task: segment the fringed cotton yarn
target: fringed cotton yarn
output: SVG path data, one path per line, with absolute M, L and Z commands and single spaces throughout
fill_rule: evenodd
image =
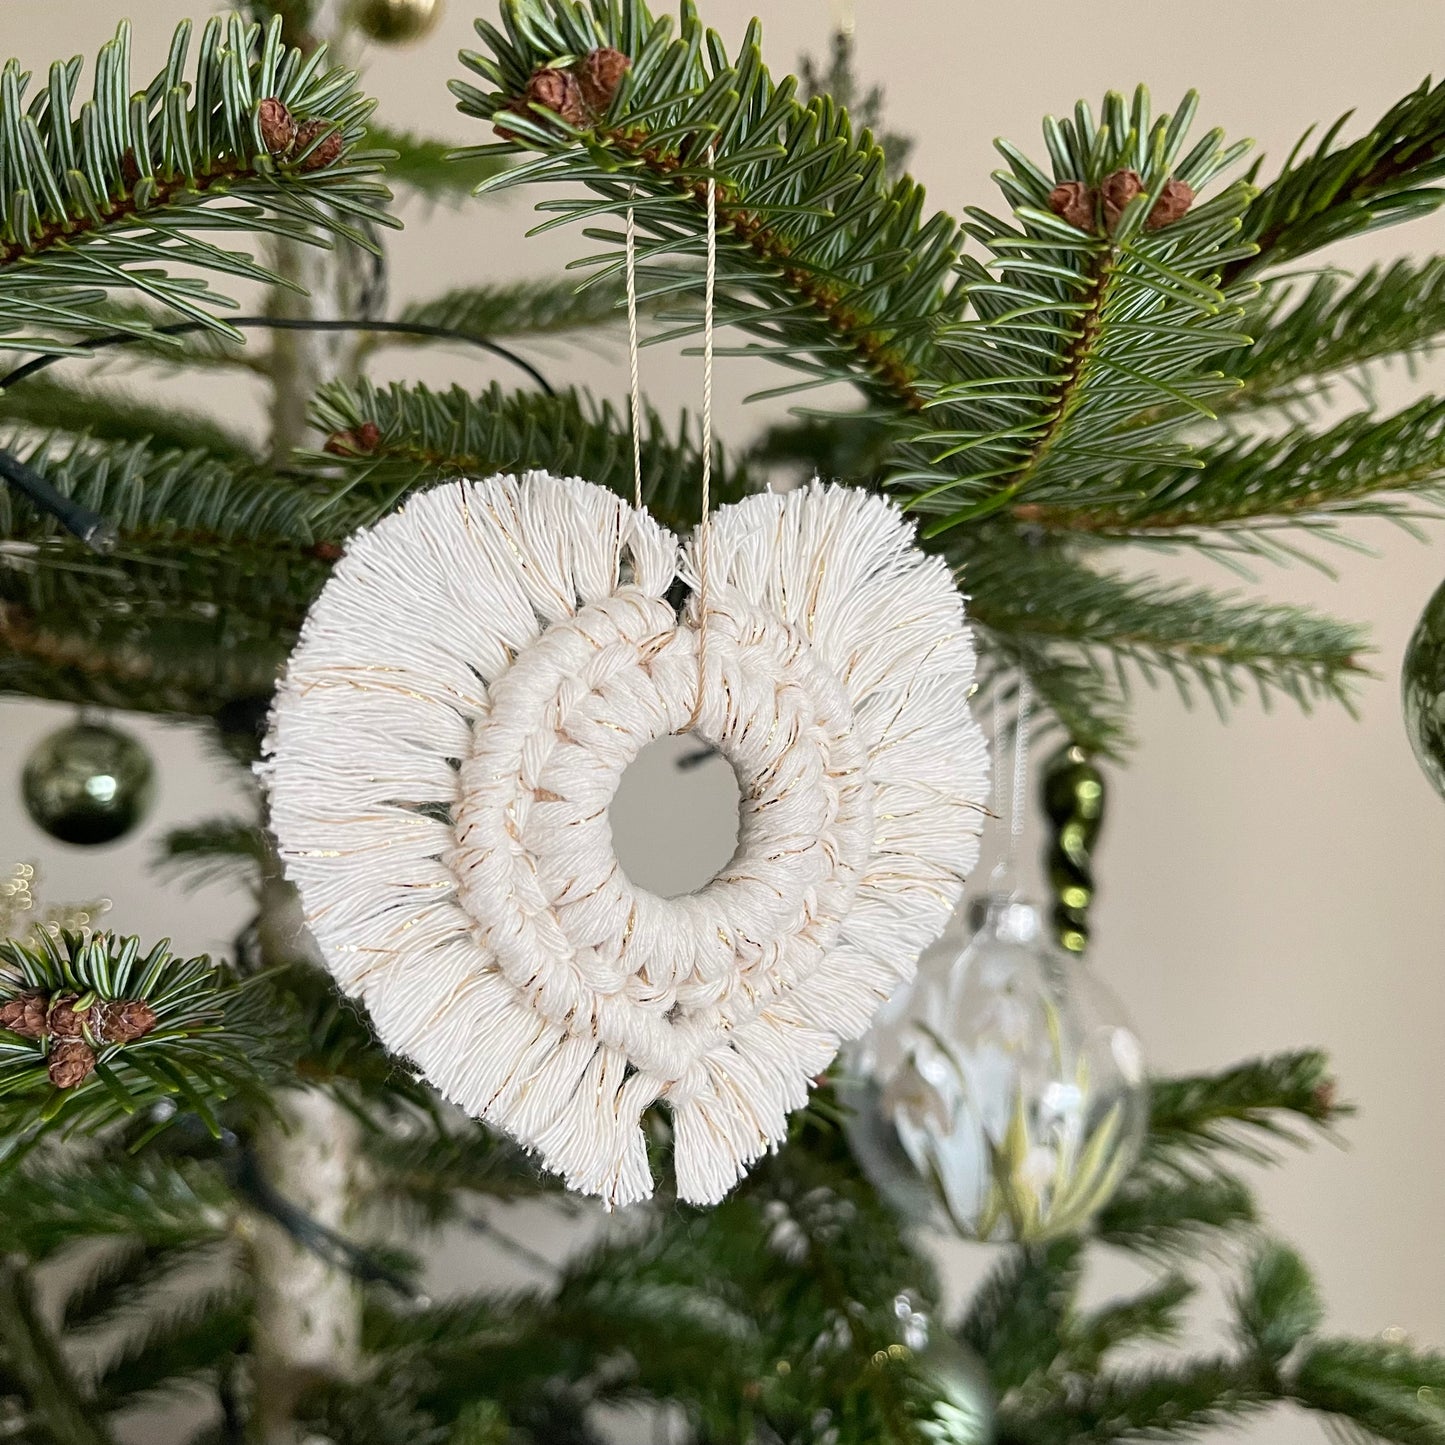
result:
M 273 829 L 323 955 L 343 990 L 364 1000 L 387 1047 L 412 1059 L 447 1099 L 510 1133 L 576 1189 L 622 1205 L 652 1194 L 640 1115 L 661 1100 L 674 1116 L 676 1191 L 687 1202 L 716 1203 L 772 1144 L 845 1039 L 857 1038 L 946 923 L 975 859 L 988 760 L 968 708 L 975 659 L 960 597 L 943 562 L 915 548 L 911 528 L 886 500 L 832 486 L 750 498 L 713 515 L 707 548 L 706 635 L 699 634 L 697 552 L 605 488 L 539 473 L 440 485 L 354 539 L 311 611 L 274 708 L 266 765 Z M 669 900 L 633 886 L 614 855 L 607 811 L 624 770 L 650 740 L 690 728 L 731 762 L 740 782 L 740 836 L 733 860 L 699 892 Z M 666 596 L 679 575 L 694 589 L 680 618 Z

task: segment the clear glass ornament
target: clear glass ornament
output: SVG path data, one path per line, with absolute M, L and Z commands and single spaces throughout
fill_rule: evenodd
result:
M 1102 1207 L 1136 1159 L 1147 1121 L 1147 1096 L 1141 1048 L 1117 1001 L 1079 962 L 1058 950 L 1046 936 L 1038 910 L 1006 894 L 988 896 L 977 931 L 963 947 L 956 926 L 922 957 L 915 984 L 872 1031 L 857 1059 L 865 1080 L 848 1091 L 853 1146 L 868 1177 L 910 1217 L 920 1222 L 945 1222 L 970 1239 L 1032 1242 L 1076 1232 Z

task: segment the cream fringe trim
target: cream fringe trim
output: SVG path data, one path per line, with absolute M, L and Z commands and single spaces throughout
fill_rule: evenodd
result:
M 787 1120 L 845 1040 L 856 1038 L 944 926 L 976 857 L 988 768 L 984 741 L 967 708 L 975 661 L 961 599 L 943 562 L 916 549 L 910 525 L 883 498 L 836 486 L 752 497 L 712 517 L 705 645 L 699 663 L 697 595 L 680 620 L 665 598 L 677 575 L 696 585 L 694 552 L 607 489 L 533 472 L 438 486 L 355 538 L 311 611 L 274 707 L 265 765 L 273 828 L 323 954 L 342 989 L 363 999 L 387 1048 L 408 1056 L 449 1100 L 511 1133 L 576 1189 L 624 1205 L 653 1192 L 640 1117 L 658 1099 L 673 1112 L 678 1196 L 699 1204 L 719 1201 L 758 1157 L 785 1137 Z M 684 729 L 695 714 L 695 731 L 733 763 L 742 792 L 739 846 L 733 860 L 698 894 L 667 900 L 633 887 L 616 862 L 606 810 L 625 767 L 651 739 Z

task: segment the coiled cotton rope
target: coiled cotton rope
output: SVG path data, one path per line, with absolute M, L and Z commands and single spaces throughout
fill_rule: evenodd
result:
M 908 523 L 883 498 L 831 486 L 750 498 L 712 517 L 707 645 L 700 670 L 695 601 L 679 618 L 665 597 L 677 575 L 696 587 L 696 557 L 643 512 L 600 486 L 536 473 L 440 485 L 354 539 L 313 608 L 275 704 L 265 766 L 274 832 L 326 961 L 343 989 L 364 1001 L 386 1046 L 410 1058 L 450 1101 L 510 1132 L 576 1189 L 621 1205 L 652 1193 L 640 1114 L 659 1099 L 673 1112 L 677 1193 L 688 1202 L 715 1203 L 786 1130 L 786 1120 L 845 1039 L 856 1038 L 942 928 L 976 859 L 987 772 L 985 743 L 967 708 L 975 661 L 960 597 L 943 562 L 916 549 Z M 624 769 L 650 740 L 684 729 L 695 713 L 695 731 L 733 764 L 741 789 L 739 844 L 731 862 L 697 894 L 665 900 L 631 884 L 613 853 L 607 808 Z

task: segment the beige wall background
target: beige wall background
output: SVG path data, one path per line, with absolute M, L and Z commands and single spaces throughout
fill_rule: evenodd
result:
M 1357 1332 L 1399 1329 L 1424 1341 L 1445 1342 L 1445 1050 L 1445 807 L 1417 773 L 1400 725 L 1396 683 L 1402 649 L 1422 605 L 1445 573 L 1445 553 L 1378 526 L 1362 533 L 1379 551 L 1373 560 L 1334 550 L 1335 582 L 1302 567 L 1261 578 L 1271 596 L 1321 605 L 1374 623 L 1378 679 L 1361 690 L 1358 719 L 1331 708 L 1311 718 L 1246 705 L 1228 724 L 1146 688 L 1138 698 L 1139 747 L 1128 769 L 1114 771 L 1094 964 L 1128 1003 L 1157 1070 L 1205 1069 L 1253 1054 L 1317 1043 L 1333 1053 L 1345 1093 L 1362 1106 L 1341 1147 L 1325 1144 L 1260 1179 L 1270 1224 L 1302 1247 L 1317 1269 L 1336 1325 Z M 889 123 L 917 138 L 913 164 L 939 206 L 993 205 L 991 137 L 1003 134 L 1040 154 L 1039 118 L 1145 79 L 1163 108 L 1191 85 L 1203 91 L 1202 122 L 1254 137 L 1276 163 L 1305 128 L 1352 108 L 1370 119 L 1445 58 L 1445 8 L 1435 1 L 1221 0 L 1206 8 L 1141 0 L 1002 6 L 856 0 L 860 72 L 887 87 Z M 245 788 L 182 727 L 151 724 L 142 728 L 161 765 L 161 799 L 145 831 L 120 846 L 86 852 L 60 848 L 33 829 L 18 802 L 18 771 L 29 746 L 70 714 L 48 705 L 0 703 L 0 861 L 37 860 L 52 900 L 110 896 L 115 927 L 172 938 L 185 950 L 224 950 L 245 903 L 215 890 L 189 897 L 159 883 L 147 865 L 164 828 L 245 804 Z M 473 280 L 547 273 L 584 249 L 580 236 L 558 233 L 523 244 L 533 196 L 451 210 L 411 205 L 393 251 L 391 289 L 397 301 Z M 8 0 L 0 9 L 0 48 L 41 71 L 53 57 L 94 50 L 124 13 L 136 21 L 138 69 L 159 63 L 181 0 Z M 443 24 L 422 46 L 368 54 L 369 83 L 387 121 L 462 141 L 480 138 L 446 95 L 475 5 L 449 0 Z M 780 70 L 825 47 L 833 13 L 823 0 L 763 5 L 768 59 Z M 549 372 L 622 397 L 626 372 L 613 350 L 540 352 Z M 662 768 L 630 788 L 624 827 L 638 839 L 665 834 L 670 857 L 683 831 L 667 821 Z M 761 373 L 731 364 L 719 376 L 722 434 L 741 441 L 773 413 L 741 404 Z M 663 410 L 697 403 L 696 367 L 652 352 L 645 359 L 645 386 Z M 392 355 L 383 372 L 481 385 L 491 374 L 471 355 Z M 1445 227 L 1438 220 L 1362 242 L 1342 262 L 1442 247 Z M 455 1284 L 501 1268 L 470 1239 L 452 1244 L 444 1273 Z M 755 7 L 746 0 L 704 0 L 703 12 L 731 44 Z M 987 1250 L 941 1246 L 959 1291 L 988 1264 Z M 1249 1433 L 1271 1441 L 1316 1440 L 1314 1423 L 1274 1416 Z M 566 1247 L 545 1220 L 511 1221 L 552 1250 Z M 1157 562 L 1225 586 L 1240 585 L 1210 565 Z M 1419 384 L 1397 374 L 1381 384 L 1387 401 L 1409 396 Z M 225 405 L 238 418 L 255 418 L 255 399 L 241 391 Z M 697 846 L 713 850 L 725 821 L 715 816 Z

